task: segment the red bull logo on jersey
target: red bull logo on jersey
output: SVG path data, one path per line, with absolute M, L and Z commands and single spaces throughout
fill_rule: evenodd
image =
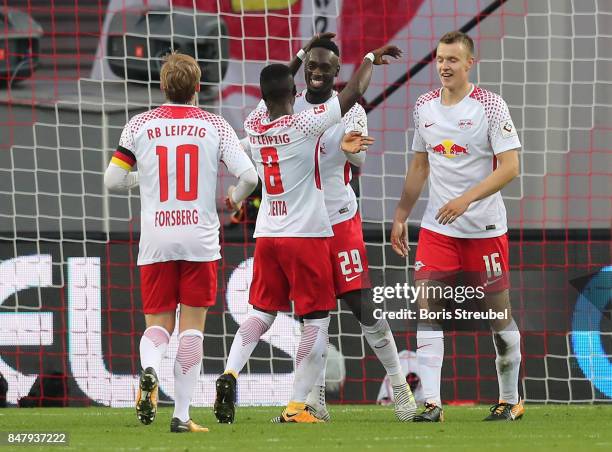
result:
M 445 139 L 441 143 L 431 147 L 431 148 L 434 153 L 442 155 L 447 158 L 454 158 L 460 155 L 468 155 L 468 144 L 464 147 L 455 143 L 451 140 Z

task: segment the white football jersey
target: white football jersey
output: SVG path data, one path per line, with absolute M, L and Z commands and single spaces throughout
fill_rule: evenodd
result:
M 223 118 L 190 105 L 165 104 L 157 108 L 134 116 L 123 129 L 118 148 L 112 160 L 124 167 L 138 163 L 141 207 L 141 229 L 138 265 L 175 260 L 198 261 L 212 261 L 220 259 L 219 222 L 215 200 L 217 177 L 219 162 L 224 162 L 230 172 L 236 177 L 254 166 L 243 151 L 234 130 Z
M 262 183 L 262 199 L 257 218 L 254 237 L 331 237 L 333 233 L 325 205 L 321 181 L 319 162 L 320 139 L 324 131 L 341 120 L 341 111 L 337 96 L 328 102 L 292 115 L 285 115 L 273 121 L 269 121 L 268 113 L 263 102 L 247 117 L 244 126 L 248 136 L 252 157 Z
M 412 149 L 417 152 L 429 152 L 429 198 L 421 226 L 447 236 L 469 238 L 483 238 L 499 236 L 507 232 L 506 211 L 500 191 L 472 204 L 465 213 L 450 224 L 440 225 L 435 218 L 438 210 L 449 201 L 460 196 L 491 174 L 496 165 L 496 154 L 522 147 L 505 102 L 499 95 L 473 85 L 471 92 L 458 103 L 452 106 L 441 105 L 441 88 L 422 95 L 417 100 L 414 111 L 415 130 Z
M 344 116 L 341 123 L 332 126 L 323 133 L 320 142 L 320 165 L 322 182 L 326 207 L 332 225 L 348 220 L 354 217 L 357 212 L 358 207 L 355 194 L 350 184 L 352 177 L 350 164 L 341 148 L 341 142 L 344 134 L 353 131 L 359 131 L 364 135 L 368 135 L 367 126 L 367 114 L 361 105 L 355 104 Z M 294 108 L 295 112 L 300 112 L 318 105 L 309 103 L 306 99 L 306 89 L 296 97 Z M 338 95 L 334 91 L 334 96 Z

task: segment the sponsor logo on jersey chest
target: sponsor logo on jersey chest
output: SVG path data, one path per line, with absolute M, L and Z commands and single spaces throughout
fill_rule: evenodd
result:
M 453 142 L 452 140 L 447 139 L 438 144 L 430 147 L 434 154 L 439 154 L 447 158 L 454 158 L 460 155 L 468 155 L 468 144 L 465 144 L 465 146 L 462 146 Z

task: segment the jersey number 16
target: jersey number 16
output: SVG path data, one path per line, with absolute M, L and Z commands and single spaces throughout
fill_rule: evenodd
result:
M 192 201 L 198 199 L 198 157 L 199 149 L 197 145 L 191 144 L 184 144 L 176 147 L 176 199 L 182 201 Z M 168 148 L 165 146 L 156 146 L 156 153 L 158 157 L 159 169 L 160 202 L 164 202 L 168 200 L 169 195 L 168 174 Z M 186 176 L 186 165 L 187 156 L 189 159 L 189 186 L 185 188 Z

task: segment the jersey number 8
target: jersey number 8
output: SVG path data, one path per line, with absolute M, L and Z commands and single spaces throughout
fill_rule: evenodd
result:
M 273 147 L 263 147 L 260 152 L 261 152 L 264 174 L 264 179 L 266 191 L 269 195 L 277 195 L 284 192 L 281 176 L 280 167 L 278 162 L 279 160 L 277 149 Z

